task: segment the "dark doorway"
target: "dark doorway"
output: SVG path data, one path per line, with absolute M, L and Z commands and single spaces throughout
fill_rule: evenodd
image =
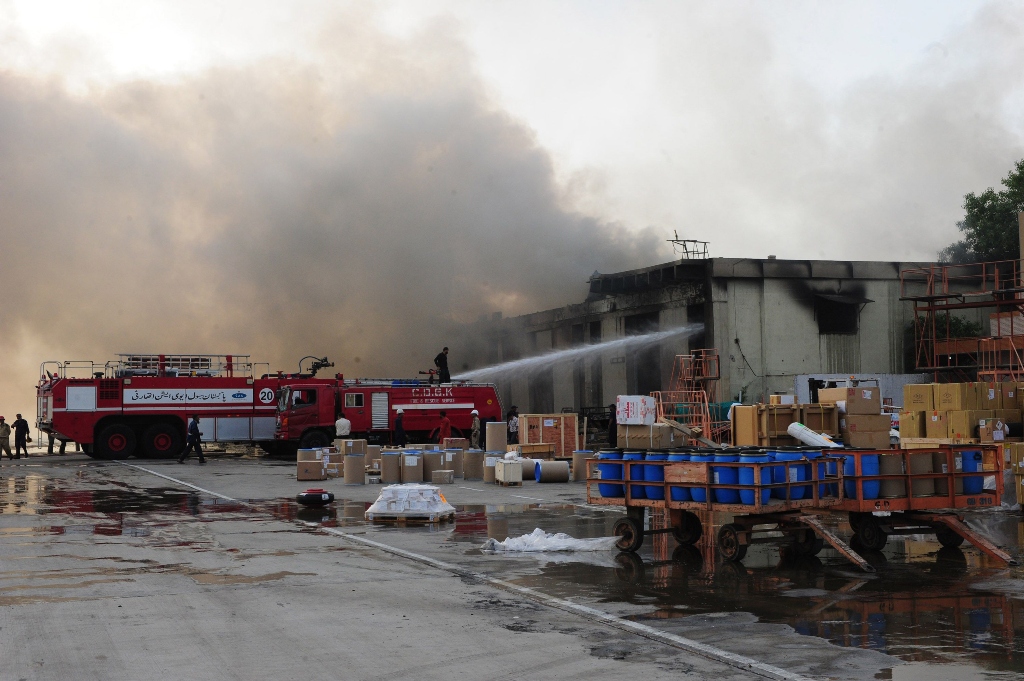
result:
M 659 343 L 635 348 L 631 348 L 626 351 L 627 388 L 631 394 L 646 395 L 652 392 L 661 390 L 661 368 L 660 353 L 661 349 Z M 637 336 L 660 331 L 659 312 L 646 313 L 648 314 L 633 315 L 625 318 L 625 336 Z
M 553 370 L 549 368 L 533 372 L 528 379 L 529 385 L 530 413 L 539 414 L 549 414 L 554 412 L 553 383 Z
M 704 303 L 691 304 L 687 306 L 687 324 L 704 324 L 705 320 L 705 307 Z M 691 352 L 698 349 L 704 349 L 706 346 L 706 332 L 702 327 L 701 330 L 688 338 L 688 347 Z

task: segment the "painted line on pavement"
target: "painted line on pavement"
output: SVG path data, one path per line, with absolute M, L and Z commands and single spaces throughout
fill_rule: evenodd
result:
M 691 639 L 665 632 L 641 623 L 625 619 L 607 612 L 560 598 L 526 587 L 420 554 L 340 530 L 321 526 L 320 531 L 348 541 L 372 547 L 397 556 L 405 558 L 516 593 L 558 609 L 576 614 L 592 621 L 597 621 L 634 634 L 769 678 L 785 681 L 814 681 L 808 677 Z M 114 463 L 139 470 L 175 483 L 224 500 L 253 505 L 144 467 L 115 460 Z M 317 523 L 302 523 L 307 526 Z

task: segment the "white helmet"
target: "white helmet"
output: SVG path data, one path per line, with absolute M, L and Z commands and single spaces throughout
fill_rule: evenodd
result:
M 479 412 L 475 409 L 471 411 L 472 416 L 473 415 L 479 415 Z
M 404 414 L 404 410 L 400 408 L 395 412 L 398 414 Z

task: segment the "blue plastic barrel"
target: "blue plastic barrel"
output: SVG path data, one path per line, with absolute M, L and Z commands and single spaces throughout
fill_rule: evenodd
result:
M 628 464 L 630 479 L 637 481 L 643 481 L 646 467 L 641 464 Z M 645 486 L 641 484 L 630 484 L 630 494 L 632 499 L 646 499 Z M 632 451 L 623 452 L 622 459 L 628 461 L 644 460 L 644 452 Z
M 803 447 L 803 453 L 805 457 L 810 460 L 822 458 L 822 449 L 815 447 Z M 823 479 L 826 467 L 826 463 L 822 462 L 817 464 L 817 479 Z M 812 486 L 805 487 L 803 496 L 809 499 L 813 497 Z M 825 495 L 825 484 L 818 484 L 818 494 L 819 498 Z M 813 478 L 811 464 L 806 467 L 808 481 Z
M 739 468 L 738 479 L 739 484 L 750 486 L 750 489 L 740 489 L 739 494 L 741 503 L 754 506 L 757 495 L 754 487 L 756 479 L 755 470 L 752 466 Z M 762 450 L 745 450 L 740 453 L 740 463 L 762 463 L 769 462 L 773 459 L 768 453 Z M 767 466 L 763 466 L 760 471 L 760 484 L 772 484 L 772 469 Z M 763 506 L 769 502 L 771 489 L 765 488 L 760 491 L 760 502 Z
M 673 501 L 691 501 L 690 488 L 681 486 L 670 486 L 670 499 Z M 668 456 L 667 461 L 671 462 L 690 461 L 690 453 L 672 453 Z
M 804 481 L 808 480 L 809 464 L 799 465 L 790 464 L 785 466 L 776 466 L 772 468 L 773 484 Z M 804 452 L 798 447 L 778 447 L 773 450 L 774 461 L 785 462 L 798 461 L 804 459 Z M 805 493 L 810 491 L 809 486 L 790 487 L 790 500 L 797 500 L 804 498 Z M 772 496 L 786 500 L 786 488 L 781 487 L 772 490 Z
M 664 483 L 664 467 L 656 465 L 644 465 L 644 480 L 649 482 Z M 645 490 L 646 498 L 654 500 L 664 500 L 664 484 L 658 484 L 656 485 L 646 485 Z M 667 461 L 669 456 L 667 453 L 653 452 L 648 452 L 644 460 L 651 461 Z
M 603 480 L 607 479 L 612 480 L 621 480 L 623 477 L 623 465 L 620 463 L 613 464 L 609 463 L 597 463 L 599 477 Z M 603 483 L 599 483 L 598 487 L 600 495 L 607 498 L 624 497 L 625 495 L 624 485 L 620 484 Z M 620 452 L 612 451 L 608 452 L 602 451 L 597 454 L 597 459 L 612 460 L 620 460 L 622 456 Z
M 982 470 L 983 458 L 982 452 L 978 450 L 965 450 L 960 452 L 962 459 L 962 469 L 964 473 L 978 472 Z M 964 494 L 982 494 L 984 478 L 981 476 L 970 476 L 963 479 L 963 490 Z
M 709 462 L 714 461 L 715 456 L 712 450 L 696 450 L 689 455 L 692 462 Z M 702 486 L 695 486 L 690 488 L 691 499 L 696 502 L 707 502 L 706 487 Z
M 861 475 L 866 476 L 875 476 L 880 474 L 879 457 L 878 453 L 852 451 L 844 452 L 844 493 L 847 498 L 857 499 L 855 464 L 856 459 L 860 459 L 861 465 Z M 881 482 L 877 480 L 869 481 L 863 481 L 863 499 L 877 499 L 880 491 Z
M 713 479 L 715 484 L 738 484 L 739 480 L 738 468 L 732 467 L 717 467 L 713 468 Z M 726 503 L 735 504 L 740 502 L 739 490 L 733 489 L 714 489 L 715 499 L 718 503 Z M 724 450 L 714 455 L 714 462 L 719 463 L 739 461 L 739 453 L 734 450 Z

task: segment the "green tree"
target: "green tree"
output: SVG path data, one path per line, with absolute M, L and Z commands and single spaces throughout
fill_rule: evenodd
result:
M 965 218 L 956 224 L 965 237 L 938 252 L 940 262 L 959 263 L 1020 259 L 1017 212 L 1024 211 L 1024 159 L 1016 163 L 1014 168 L 1002 181 L 1003 189 L 999 191 L 989 188 L 980 194 L 968 193 L 964 198 Z

